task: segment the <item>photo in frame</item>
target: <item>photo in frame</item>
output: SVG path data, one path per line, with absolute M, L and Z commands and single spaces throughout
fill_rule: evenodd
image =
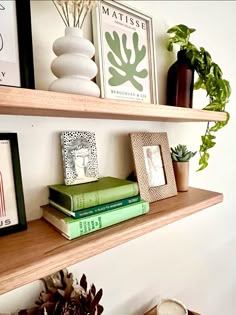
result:
M 153 23 L 151 17 L 127 6 L 123 2 L 102 0 L 95 6 L 92 13 L 93 21 L 93 33 L 95 48 L 95 60 L 98 66 L 98 74 L 96 78 L 97 83 L 100 87 L 102 97 L 114 99 L 135 101 L 157 104 L 157 87 Z
M 177 195 L 177 191 L 175 179 L 168 141 L 167 133 L 163 132 L 158 133 L 142 132 L 135 132 L 130 134 L 131 144 L 137 178 L 140 190 L 140 194 L 143 199 L 147 201 L 152 202 Z
M 34 88 L 34 78 L 33 55 L 32 44 L 31 23 L 30 0 L 0 0 L 0 85 L 35 89 Z
M 63 162 L 64 172 L 64 179 L 65 185 L 73 185 L 90 182 L 98 180 L 99 173 L 98 166 L 97 152 L 96 141 L 94 132 L 86 131 L 64 131 L 61 135 L 61 141 Z
M 24 199 L 21 175 L 20 163 L 18 146 L 17 133 L 0 133 L 0 235 L 4 235 L 24 230 L 27 228 L 24 200 Z

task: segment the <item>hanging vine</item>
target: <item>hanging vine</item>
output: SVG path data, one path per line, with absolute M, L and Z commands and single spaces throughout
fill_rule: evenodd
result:
M 201 47 L 199 49 L 189 41 L 191 33 L 195 32 L 195 29 L 186 27 L 188 26 L 181 24 L 171 28 L 166 32 L 173 36 L 169 38 L 168 45 L 168 50 L 173 51 L 174 44 L 179 45 L 181 50 L 186 50 L 186 55 L 198 75 L 198 78 L 194 85 L 194 89 L 202 89 L 206 90 L 207 95 L 209 98 L 209 103 L 203 108 L 204 110 L 225 112 L 227 116 L 226 120 L 224 121 L 213 122 L 212 126 L 208 121 L 205 134 L 201 136 L 201 144 L 199 150 L 200 155 L 199 164 L 199 171 L 205 169 L 208 165 L 208 161 L 210 156 L 208 150 L 215 146 L 216 142 L 215 141 L 216 138 L 214 133 L 227 125 L 230 117 L 229 113 L 225 109 L 227 103 L 228 103 L 231 92 L 230 84 L 227 80 L 223 79 L 223 74 L 221 69 L 212 59 L 210 54 L 205 48 Z

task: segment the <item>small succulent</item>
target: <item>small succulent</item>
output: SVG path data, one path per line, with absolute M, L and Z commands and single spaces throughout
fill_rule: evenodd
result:
M 171 148 L 171 156 L 173 161 L 178 162 L 186 162 L 190 160 L 196 153 L 198 151 L 194 152 L 188 151 L 187 146 L 185 145 L 180 144 L 175 147 L 176 148 Z

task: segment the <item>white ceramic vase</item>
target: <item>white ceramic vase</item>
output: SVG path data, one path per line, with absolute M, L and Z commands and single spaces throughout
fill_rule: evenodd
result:
M 51 62 L 51 69 L 53 73 L 58 79 L 51 83 L 48 90 L 53 91 L 78 94 L 100 97 L 100 90 L 96 83 L 90 80 L 97 75 L 97 67 L 94 61 L 90 59 L 95 55 L 94 45 L 87 39 L 83 38 L 83 34 L 81 29 L 74 27 L 67 27 L 65 30 L 65 36 L 57 39 L 53 44 L 53 50 L 57 57 Z

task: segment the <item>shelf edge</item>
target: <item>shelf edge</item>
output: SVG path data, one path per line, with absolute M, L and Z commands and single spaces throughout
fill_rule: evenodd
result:
M 50 117 L 72 117 L 81 118 L 104 119 L 129 120 L 159 121 L 174 122 L 187 122 L 222 121 L 226 120 L 226 113 L 179 107 L 164 105 L 157 105 L 138 102 L 126 101 L 120 101 L 112 99 L 105 99 L 88 96 L 47 91 L 7 87 L 0 87 L 0 114 L 7 115 L 45 116 Z

